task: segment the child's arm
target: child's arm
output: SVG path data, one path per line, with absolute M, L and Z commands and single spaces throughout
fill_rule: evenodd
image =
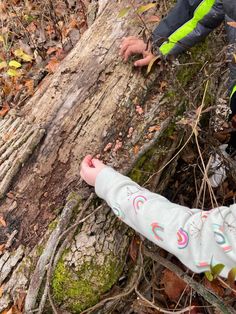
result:
M 146 66 L 155 55 L 166 57 L 173 55 L 175 56 L 187 50 L 191 47 L 200 42 L 222 22 L 223 22 L 225 16 L 222 1 L 190 0 L 178 0 L 174 7 L 169 11 L 167 15 L 157 26 L 152 33 L 151 39 L 152 45 L 147 50 L 146 44 L 140 39 L 133 37 L 124 38 L 121 44 L 120 54 L 126 61 L 131 55 L 139 53 L 143 55 L 143 59 L 138 60 L 133 64 L 136 66 Z M 150 53 L 151 50 L 154 54 L 154 55 Z
M 236 265 L 236 206 L 215 208 L 208 212 L 197 209 L 192 209 L 172 203 L 165 198 L 159 195 L 142 188 L 130 179 L 120 174 L 111 168 L 104 166 L 102 162 L 93 160 L 93 167 L 91 168 L 83 160 L 81 174 L 87 183 L 91 175 L 93 178 L 91 185 L 95 184 L 95 188 L 97 195 L 105 200 L 113 210 L 116 215 L 126 223 L 153 242 L 176 256 L 188 267 L 195 272 L 202 272 L 208 270 L 210 265 L 222 263 L 226 266 L 221 275 L 226 276 L 230 269 Z M 99 170 L 95 169 L 98 165 Z

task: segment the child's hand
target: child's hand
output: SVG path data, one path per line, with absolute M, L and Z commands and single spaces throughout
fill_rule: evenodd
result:
M 144 41 L 138 38 L 132 36 L 130 37 L 124 37 L 121 44 L 120 49 L 120 54 L 124 60 L 125 61 L 127 61 L 130 56 L 134 54 L 141 54 L 143 55 L 143 59 L 138 60 L 133 64 L 136 66 L 140 66 L 140 67 L 148 65 L 150 62 L 155 56 L 148 50 L 147 51 L 147 46 L 144 42 Z
M 83 180 L 87 182 L 86 183 L 90 185 L 95 186 L 95 184 L 96 178 L 99 172 L 105 167 L 106 167 L 103 163 L 103 162 L 97 159 L 94 159 L 91 155 L 87 155 L 83 160 L 81 164 L 81 167 L 80 174 Z

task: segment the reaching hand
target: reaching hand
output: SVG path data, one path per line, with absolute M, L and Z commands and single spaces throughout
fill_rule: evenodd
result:
M 147 49 L 147 45 L 145 44 L 143 40 L 137 38 L 132 36 L 128 37 L 124 37 L 121 44 L 120 49 L 120 54 L 124 60 L 125 61 L 127 61 L 130 56 L 134 54 L 142 54 L 143 58 L 136 61 L 135 61 L 134 65 L 136 66 L 140 66 L 140 67 L 148 65 L 150 62 L 155 56 Z
M 96 178 L 99 172 L 105 167 L 106 167 L 103 162 L 99 160 L 94 158 L 90 155 L 87 155 L 83 160 L 81 164 L 81 167 L 80 174 L 83 180 L 88 184 L 92 186 L 96 186 L 95 185 Z

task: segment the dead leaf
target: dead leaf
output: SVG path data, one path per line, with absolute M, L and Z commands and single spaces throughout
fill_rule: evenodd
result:
M 236 28 L 236 22 L 234 21 L 230 22 L 227 22 L 228 25 L 232 27 Z
M 0 247 L 0 253 L 2 253 L 3 252 L 5 248 L 5 244 L 1 244 Z M 1 297 L 1 296 L 0 295 L 0 297 Z
M 224 295 L 225 290 L 220 284 L 217 280 L 210 281 L 206 278 L 204 276 L 204 286 L 210 290 L 215 294 L 216 294 L 221 297 L 225 296 Z
M 18 311 L 19 312 L 15 314 L 22 313 L 23 313 L 24 305 L 26 294 L 26 292 L 24 291 L 20 291 L 18 297 L 16 301 L 15 306 Z
M 148 131 L 152 133 L 152 132 L 159 131 L 160 131 L 161 127 L 158 125 L 153 126 L 149 127 Z
M 49 55 L 57 51 L 58 49 L 58 47 L 49 47 L 47 51 L 48 56 Z
M 164 286 L 165 292 L 170 300 L 175 302 L 179 300 L 180 297 L 187 285 L 184 281 L 179 278 L 176 274 L 167 269 L 165 269 L 163 273 L 163 278 L 162 276 L 161 282 Z
M 53 57 L 54 58 L 51 58 L 46 67 L 46 68 L 50 73 L 54 73 L 58 67 L 59 63 L 60 63 L 57 58 Z
M 140 238 L 138 236 L 134 236 L 131 241 L 129 248 L 129 254 L 131 258 L 134 261 L 132 262 L 136 262 L 139 250 L 140 242 Z
M 155 15 L 152 15 L 146 18 L 148 19 L 144 20 L 148 23 L 156 23 L 160 22 L 160 17 L 159 17 Z
M 8 112 L 10 109 L 10 105 L 9 107 L 8 103 L 5 102 L 3 105 L 1 110 L 0 111 L 0 117 L 4 117 Z
M 0 216 L 0 225 L 3 225 L 1 226 L 6 227 L 7 226 L 6 222 L 3 217 L 4 216 Z
M 133 149 L 134 150 L 134 154 L 137 155 L 139 151 L 139 146 L 137 145 L 135 145 Z
M 159 90 L 160 88 L 160 92 L 164 92 L 166 88 L 168 85 L 169 84 L 165 81 L 162 81 L 160 85 L 160 86 Z
M 31 22 L 26 28 L 30 33 L 34 33 L 36 31 L 37 27 L 35 23 L 33 22 Z
M 34 92 L 34 81 L 30 79 L 28 80 L 26 80 L 25 85 L 27 88 L 29 94 L 32 95 Z

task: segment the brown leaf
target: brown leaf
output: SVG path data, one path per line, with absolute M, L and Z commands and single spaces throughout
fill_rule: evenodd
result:
M 236 22 L 232 21 L 233 22 L 227 22 L 228 25 L 233 27 L 236 28 Z
M 172 301 L 178 301 L 180 297 L 187 285 L 183 280 L 182 280 L 175 274 L 169 270 L 167 269 L 165 269 L 163 273 L 163 278 L 162 276 L 161 282 L 164 286 L 165 293 L 167 294 L 168 298 Z
M 208 278 L 204 278 L 204 286 L 210 290 L 215 294 L 216 294 L 221 297 L 225 296 L 224 295 L 224 293 L 225 289 L 221 286 L 220 282 L 219 282 L 216 280 L 210 281 L 206 279 Z
M 30 33 L 34 33 L 36 31 L 37 27 L 35 23 L 33 22 L 31 22 L 26 28 Z
M 160 88 L 160 92 L 164 92 L 166 88 L 168 85 L 169 84 L 165 81 L 162 81 L 160 85 L 160 86 L 159 90 Z
M 34 91 L 34 80 L 30 79 L 28 80 L 26 80 L 25 85 L 27 88 L 29 94 L 32 95 L 33 95 Z
M 139 151 L 139 146 L 137 145 L 135 145 L 133 149 L 134 150 L 134 154 L 137 155 Z
M 146 22 L 149 23 L 156 23 L 160 22 L 160 17 L 155 15 L 150 15 L 152 16 L 147 17 Z
M 1 244 L 0 247 L 0 253 L 2 253 L 3 252 L 5 248 L 5 244 Z
M 159 125 L 157 125 L 149 127 L 148 131 L 151 132 L 159 131 L 161 128 Z
M 46 68 L 50 73 L 54 73 L 56 70 L 59 64 L 59 62 L 57 58 L 53 57 L 49 62 L 46 67 Z
M 1 226 L 6 227 L 7 226 L 6 222 L 2 216 L 0 216 L 0 225 L 3 225 Z
M 10 107 L 6 101 L 3 105 L 1 110 L 0 111 L 0 117 L 4 117 L 8 112 L 10 109 Z
M 48 56 L 49 55 L 57 51 L 58 49 L 58 47 L 49 47 L 47 51 Z
M 24 305 L 26 294 L 26 292 L 22 291 L 20 291 L 17 299 L 15 305 L 16 307 L 19 312 L 19 314 L 23 312 Z
M 129 254 L 131 258 L 134 261 L 132 262 L 136 262 L 138 254 L 140 242 L 140 238 L 138 236 L 134 236 L 131 241 L 129 249 Z

